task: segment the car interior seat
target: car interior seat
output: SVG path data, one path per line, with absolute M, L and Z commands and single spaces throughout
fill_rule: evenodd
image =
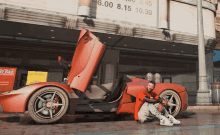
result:
M 115 80 L 114 78 L 113 85 L 111 90 L 107 95 L 107 96 L 104 100 L 106 101 L 104 102 L 109 102 L 115 100 L 119 97 L 119 94 L 121 94 L 121 91 L 123 83 L 123 76 L 118 76 Z
M 133 77 L 126 75 L 121 75 L 123 76 L 118 76 L 117 78 L 113 80 L 112 87 L 111 85 L 110 91 L 109 91 L 104 95 L 102 99 L 91 99 L 86 96 L 85 93 L 84 93 L 77 91 L 76 92 L 76 93 L 79 92 L 77 95 L 83 99 L 85 100 L 81 100 L 80 104 L 84 104 L 88 103 L 90 104 L 97 103 L 110 102 L 115 100 L 120 97 L 121 93 L 123 92 L 126 87 L 126 85 L 128 82 L 132 82 L 131 78 L 133 78 Z M 80 96 L 79 94 L 80 93 L 84 96 Z

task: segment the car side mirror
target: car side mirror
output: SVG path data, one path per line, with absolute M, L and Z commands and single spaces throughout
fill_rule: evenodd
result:
M 65 68 L 65 69 L 69 69 L 70 68 L 70 64 L 68 64 L 68 62 L 60 56 L 58 56 L 58 60 L 59 64 Z

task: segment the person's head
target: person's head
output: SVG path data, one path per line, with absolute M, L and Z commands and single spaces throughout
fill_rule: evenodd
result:
M 153 90 L 155 87 L 156 83 L 153 81 L 149 81 L 148 83 L 148 87 L 147 88 L 148 92 L 154 91 Z

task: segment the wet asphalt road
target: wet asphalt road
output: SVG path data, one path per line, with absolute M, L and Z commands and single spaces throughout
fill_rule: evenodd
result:
M 176 118 L 181 121 L 181 124 L 170 127 L 164 126 L 159 126 L 159 120 L 156 120 L 142 124 L 140 124 L 133 120 L 133 116 L 128 116 L 119 119 L 113 116 L 108 117 L 100 115 L 87 115 L 87 117 L 79 117 L 73 122 L 70 121 L 71 118 L 67 118 L 69 122 L 65 121 L 52 124 L 37 124 L 32 121 L 26 122 L 22 122 L 16 117 L 5 120 L 0 118 L 0 135 L 15 135 L 13 134 L 20 135 L 120 135 L 135 135 L 140 134 L 147 135 L 145 134 L 152 135 L 220 135 L 220 111 L 215 110 L 211 111 L 209 110 L 203 111 L 191 111 L 180 113 Z

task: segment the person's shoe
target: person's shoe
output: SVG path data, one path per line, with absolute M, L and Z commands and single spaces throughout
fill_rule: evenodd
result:
M 138 120 L 136 120 L 137 122 L 141 124 L 145 122 L 144 121 Z
M 169 118 L 168 119 L 174 124 L 180 124 L 180 121 L 175 119 L 172 115 L 168 115 Z
M 154 118 L 154 116 L 149 116 L 147 120 L 147 122 L 151 122 L 154 121 L 155 116 Z
M 172 124 L 169 119 L 164 116 L 161 116 L 160 123 L 160 125 L 169 126 L 173 126 L 173 122 Z

